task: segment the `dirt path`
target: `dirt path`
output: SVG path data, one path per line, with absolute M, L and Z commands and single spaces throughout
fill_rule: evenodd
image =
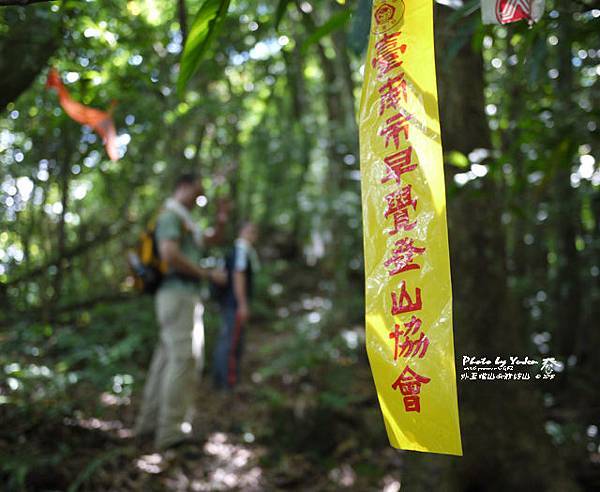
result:
M 398 492 L 405 465 L 405 454 L 391 449 L 388 445 L 363 348 L 362 326 L 352 326 L 327 318 L 333 311 L 324 295 L 315 293 L 313 284 L 302 288 L 287 285 L 294 298 L 279 298 L 262 315 L 258 314 L 248 328 L 240 384 L 233 395 L 225 396 L 214 391 L 207 370 L 200 385 L 193 428 L 199 444 L 178 451 L 156 452 L 150 442 L 141 443 L 132 438 L 131 429 L 139 406 L 140 390 L 121 398 L 114 393 L 101 393 L 95 385 L 75 386 L 77 393 L 68 396 L 75 410 L 51 420 L 47 414 L 40 414 L 40 421 L 34 424 L 15 419 L 15 428 L 25 436 L 27 448 L 19 449 L 25 457 L 29 451 L 44 458 L 26 472 L 27 490 L 106 491 L 260 491 L 267 490 L 336 491 L 341 490 Z M 207 330 L 207 361 L 211 358 L 211 342 L 215 337 L 214 318 Z M 423 477 L 425 485 L 432 478 Z

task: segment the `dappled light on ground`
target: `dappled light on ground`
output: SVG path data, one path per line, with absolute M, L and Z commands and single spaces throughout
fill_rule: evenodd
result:
M 58 485 L 77 481 L 90 490 L 112 489 L 122 491 L 177 491 L 313 489 L 318 490 L 382 490 L 396 492 L 395 483 L 399 483 L 401 466 L 400 454 L 388 448 L 366 361 L 359 356 L 364 338 L 363 328 L 358 324 L 343 324 L 344 328 L 333 334 L 328 326 L 334 313 L 325 292 L 314 291 L 309 277 L 295 288 L 293 298 L 283 294 L 268 310 L 268 315 L 257 315 L 249 330 L 241 384 L 234 394 L 217 393 L 213 388 L 208 367 L 201 381 L 192 430 L 193 444 L 181 450 L 157 451 L 150 439 L 139 441 L 133 437 L 131 429 L 140 402 L 142 375 L 130 363 L 131 355 L 118 364 L 111 376 L 98 378 L 100 391 L 92 384 L 93 374 L 80 373 L 69 388 L 79 408 L 70 411 L 67 407 L 61 421 L 48 422 L 47 435 L 60 435 L 69 442 L 81 441 L 75 454 L 64 457 L 79 465 L 52 479 Z M 97 346 L 90 353 L 104 353 L 106 331 L 100 324 L 97 333 L 92 323 L 87 337 Z M 209 305 L 206 322 L 208 341 L 214 324 Z M 368 430 L 374 437 L 362 443 L 356 433 Z M 28 435 L 27 443 L 40 448 L 39 435 Z M 50 480 L 46 474 L 37 478 L 43 484 Z M 11 365 L 10 374 L 17 376 L 16 365 Z M 126 311 L 144 312 L 132 305 Z M 282 319 L 276 314 L 284 310 L 287 315 Z M 49 388 L 57 394 L 59 388 Z M 330 456 L 325 461 L 319 456 Z

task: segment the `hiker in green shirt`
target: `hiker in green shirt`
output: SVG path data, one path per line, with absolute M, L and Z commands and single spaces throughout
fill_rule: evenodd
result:
M 182 425 L 192 412 L 198 378 L 204 365 L 204 329 L 202 317 L 204 309 L 200 299 L 200 280 L 207 279 L 220 284 L 226 282 L 226 275 L 223 271 L 201 268 L 202 248 L 219 240 L 228 215 L 227 209 L 221 208 L 217 217 L 217 225 L 213 234 L 202 231 L 189 214 L 203 190 L 200 181 L 194 174 L 184 174 L 177 180 L 173 195 L 165 203 L 157 220 L 155 234 L 161 259 L 169 266 L 156 294 L 155 303 L 156 313 L 160 327 L 160 337 L 153 356 L 145 386 L 142 406 L 137 421 L 135 431 L 138 436 L 153 436 L 156 448 L 165 449 L 186 441 L 189 435 L 182 431 Z

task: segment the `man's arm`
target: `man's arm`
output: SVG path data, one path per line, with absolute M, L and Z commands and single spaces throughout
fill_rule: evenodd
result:
M 160 240 L 158 245 L 160 257 L 166 261 L 168 265 L 183 274 L 189 276 L 195 277 L 199 279 L 210 278 L 218 282 L 218 278 L 222 273 L 211 269 L 207 269 L 196 265 L 187 258 L 181 251 L 178 242 L 174 240 Z
M 235 297 L 237 301 L 238 305 L 238 315 L 240 318 L 241 322 L 245 322 L 249 317 L 249 311 L 247 293 L 247 286 L 246 271 L 239 271 L 235 270 L 233 276 L 233 284 Z

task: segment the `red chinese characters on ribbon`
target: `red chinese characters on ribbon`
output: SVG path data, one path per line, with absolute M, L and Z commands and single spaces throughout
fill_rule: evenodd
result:
M 393 229 L 388 233 L 395 236 L 400 230 L 408 231 L 412 230 L 417 225 L 416 221 L 410 221 L 410 209 L 416 212 L 417 200 L 412 197 L 412 185 L 404 185 L 398 190 L 386 195 L 387 207 L 384 215 L 386 219 L 391 216 L 393 219 Z
M 380 106 L 379 115 L 382 116 L 386 110 L 391 108 L 396 109 L 400 109 L 401 100 L 407 103 L 407 85 L 404 74 L 404 72 L 395 77 L 387 79 L 386 83 L 379 87 L 380 101 Z
M 415 239 L 405 235 L 416 229 L 418 221 L 417 205 L 418 199 L 412 185 L 405 181 L 418 167 L 418 162 L 409 141 L 410 125 L 412 117 L 404 107 L 408 100 L 408 83 L 403 67 L 402 55 L 406 53 L 408 46 L 402 42 L 401 32 L 383 34 L 375 46 L 375 55 L 370 62 L 377 73 L 379 100 L 379 114 L 381 125 L 378 136 L 382 138 L 385 149 L 390 149 L 383 157 L 385 172 L 380 185 L 396 184 L 396 189 L 390 189 L 385 196 L 384 218 L 393 222 L 388 232 L 391 237 L 403 231 L 404 236 L 395 241 L 383 264 L 391 277 L 421 269 L 417 259 L 426 253 L 427 247 L 415 244 Z M 422 320 L 415 314 L 422 309 L 422 289 L 413 285 L 409 294 L 406 281 L 401 278 L 399 290 L 391 293 L 391 313 L 393 317 L 411 314 L 410 319 L 396 320 L 389 335 L 394 347 L 394 362 L 400 358 L 421 359 L 426 356 L 431 341 L 423 330 Z M 422 384 L 428 383 L 430 379 L 415 372 L 407 365 L 391 387 L 404 395 L 404 406 L 406 412 L 420 412 L 420 389 Z
M 430 378 L 418 374 L 407 365 L 396 380 L 392 385 L 393 390 L 399 390 L 404 396 L 403 400 L 405 409 L 407 412 L 411 411 L 420 412 L 420 401 L 419 396 L 422 385 L 430 382 Z
M 375 44 L 376 55 L 371 61 L 371 66 L 377 70 L 377 78 L 381 79 L 391 71 L 402 66 L 402 60 L 400 60 L 400 55 L 405 53 L 407 46 L 406 44 L 401 44 L 399 38 L 402 32 L 398 32 L 391 34 L 384 34 L 380 40 Z
M 422 359 L 425 355 L 429 346 L 429 338 L 421 331 L 422 321 L 414 315 L 408 323 L 403 323 L 405 330 L 401 330 L 400 324 L 395 324 L 394 331 L 390 332 L 389 338 L 394 340 L 394 361 L 398 360 L 398 357 L 410 357 L 417 356 Z M 416 339 L 414 338 L 419 331 L 420 335 Z M 404 336 L 403 341 L 401 336 Z
M 384 184 L 393 179 L 398 184 L 400 184 L 402 175 L 417 169 L 418 164 L 412 160 L 412 147 L 407 147 L 407 148 L 388 156 L 384 160 L 386 167 L 386 174 L 382 179 L 381 183 Z
M 395 247 L 392 252 L 392 256 L 384 262 L 384 265 L 389 268 L 389 275 L 392 276 L 412 270 L 420 269 L 420 264 L 414 263 L 416 255 L 421 255 L 426 251 L 426 247 L 416 247 L 414 244 L 414 239 L 408 238 L 404 238 L 395 242 Z
M 422 310 L 422 304 L 421 289 L 416 287 L 414 298 L 415 300 L 411 297 L 407 290 L 406 282 L 402 281 L 399 294 L 393 291 L 391 295 L 392 305 L 391 314 L 395 316 L 408 313 Z
M 390 140 L 392 140 L 396 149 L 398 149 L 400 144 L 400 135 L 404 135 L 405 140 L 408 140 L 409 130 L 409 126 L 408 124 L 412 117 L 411 115 L 406 115 L 400 112 L 386 120 L 386 126 L 381 130 L 380 135 L 385 137 L 385 147 L 389 147 Z

